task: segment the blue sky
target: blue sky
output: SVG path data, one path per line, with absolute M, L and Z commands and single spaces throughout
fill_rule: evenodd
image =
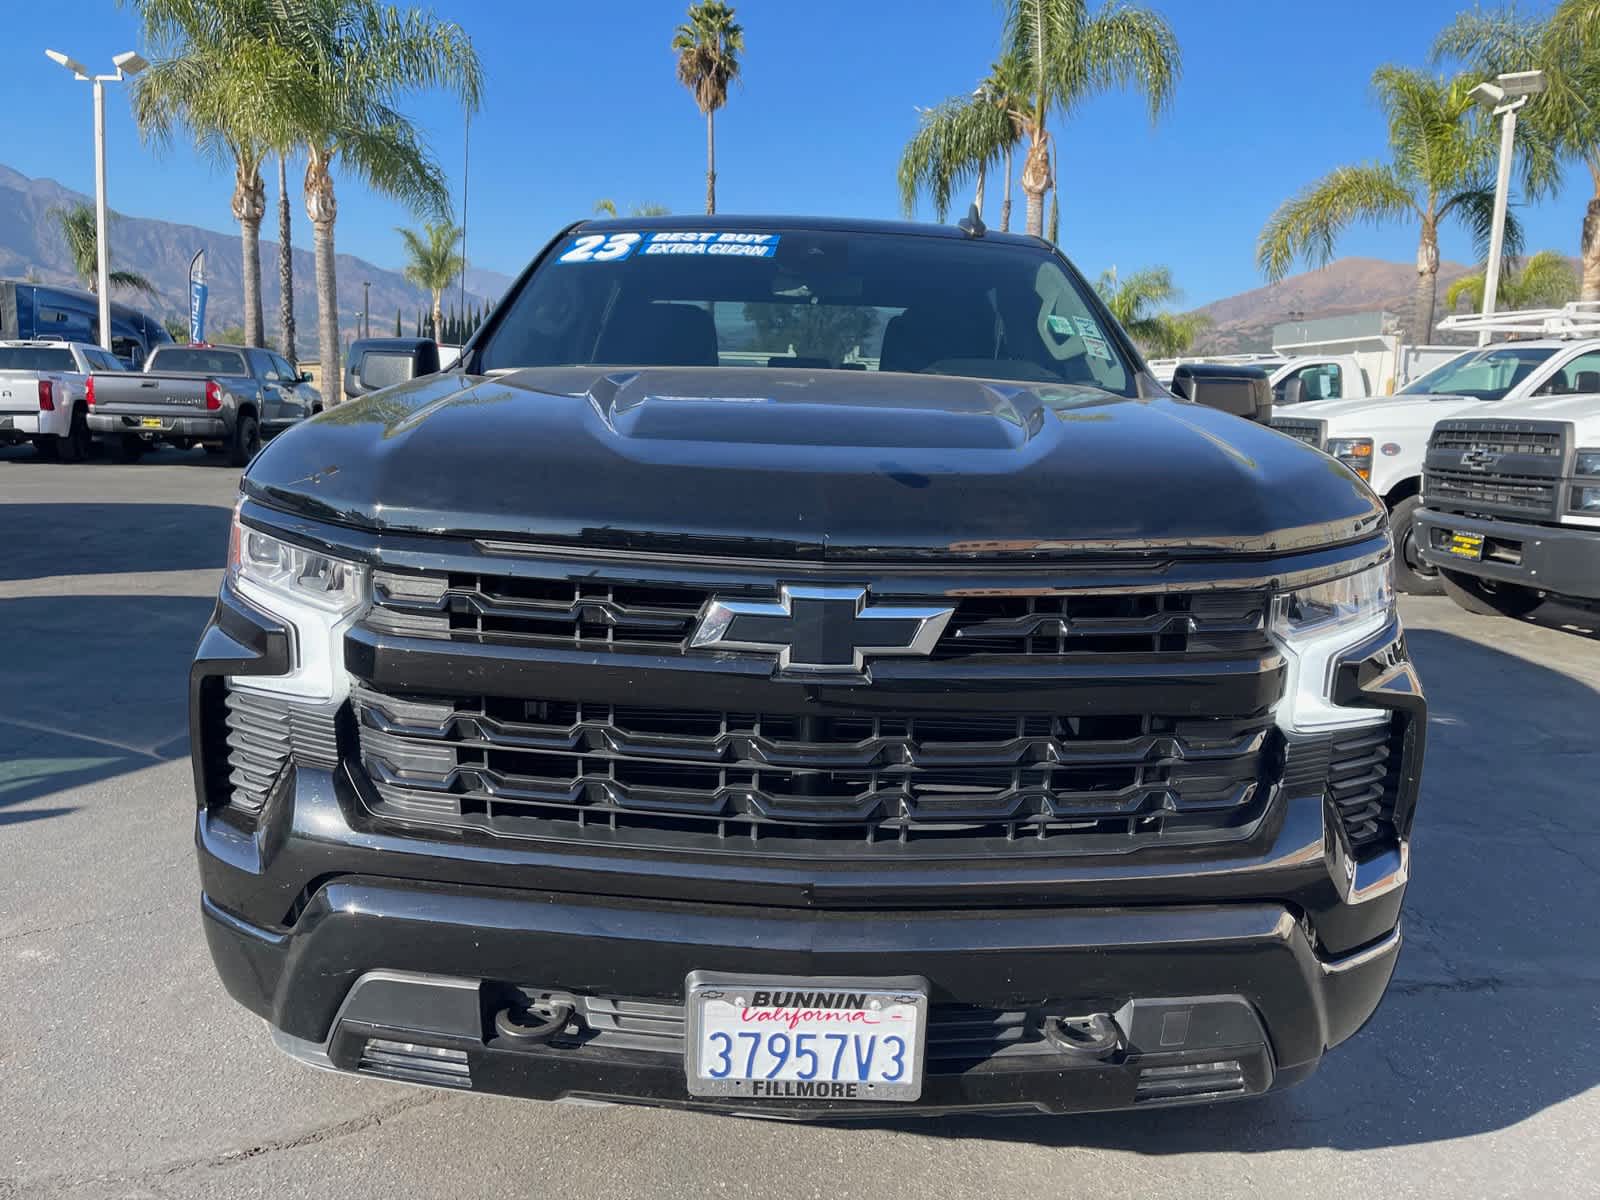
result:
M 1383 61 L 1422 63 L 1433 36 L 1468 0 L 1346 0 L 1336 6 L 1271 0 L 1147 0 L 1170 19 L 1183 46 L 1184 74 L 1173 113 L 1153 129 L 1138 99 L 1114 94 L 1094 99 L 1059 127 L 1063 243 L 1085 272 L 1167 263 L 1194 304 L 1259 285 L 1252 251 L 1258 228 L 1280 200 L 1333 165 L 1382 155 L 1385 130 L 1366 87 L 1373 68 Z M 603 5 L 544 5 L 531 0 L 439 0 L 433 9 L 471 31 L 484 61 L 489 87 L 471 132 L 469 253 L 474 264 L 513 274 L 562 223 L 590 212 L 596 198 L 660 202 L 691 213 L 704 205 L 704 122 L 674 75 L 668 43 L 684 2 L 619 0 Z M 996 54 L 999 22 L 994 0 L 737 0 L 746 33 L 745 80 L 718 119 L 719 207 L 723 210 L 897 217 L 894 163 L 915 122 L 914 108 L 972 88 Z M 2 1 L 6 36 L 0 48 L 0 163 L 86 191 L 93 186 L 90 91 L 44 57 L 48 45 L 97 67 L 139 42 L 134 15 L 110 0 Z M 119 88 L 108 99 L 111 204 L 121 212 L 227 229 L 231 174 L 180 146 L 159 154 L 141 145 Z M 394 226 L 411 218 L 350 180 L 339 186 L 338 248 L 393 267 L 401 260 Z M 1531 247 L 1574 252 L 1589 188 L 1580 170 L 1558 197 L 1522 211 Z M 410 108 L 460 193 L 463 136 L 460 110 L 442 96 L 423 96 Z M 1411 261 L 1415 228 L 1358 229 L 1341 242 L 1339 252 Z M 1471 259 L 1470 241 L 1453 228 L 1443 238 L 1446 258 Z M 309 231 L 296 196 L 296 241 L 309 246 Z

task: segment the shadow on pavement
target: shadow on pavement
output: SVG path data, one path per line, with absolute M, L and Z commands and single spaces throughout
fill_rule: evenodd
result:
M 1600 1036 L 1592 1015 L 1600 1009 L 1600 928 L 1589 903 L 1600 891 L 1600 812 L 1592 803 L 1600 756 L 1593 725 L 1600 703 L 1596 690 L 1559 672 L 1445 632 L 1418 629 L 1407 634 L 1431 702 L 1430 741 L 1405 918 L 1407 941 L 1390 994 L 1367 1029 L 1329 1055 L 1319 1072 L 1299 1088 L 1244 1103 L 1067 1118 L 957 1119 L 899 1126 L 907 1133 L 1123 1150 L 1155 1155 L 1326 1147 L 1353 1150 L 1453 1140 L 1507 1128 L 1600 1084 Z
M 224 567 L 231 511 L 221 505 L 152 503 L 36 503 L 5 504 L 3 512 L 8 529 L 27 533 L 8 540 L 6 555 L 0 558 L 0 582 L 91 574 L 153 572 Z
M 214 602 L 197 596 L 81 596 L 23 598 L 0 601 L 0 624 L 10 639 L 0 680 L 0 826 L 36 820 L 73 810 L 61 807 L 22 807 L 36 801 L 187 755 L 186 694 L 189 659 Z

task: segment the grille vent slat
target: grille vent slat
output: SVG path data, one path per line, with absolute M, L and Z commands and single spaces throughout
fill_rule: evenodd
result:
M 258 814 L 291 760 L 304 764 L 332 770 L 339 758 L 333 709 L 294 702 L 265 693 L 230 688 L 225 695 L 229 779 L 232 806 L 247 814 Z
M 1398 740 L 1402 735 L 1402 725 L 1396 721 L 1353 733 L 1336 735 L 1330 740 L 1327 792 L 1338 810 L 1353 849 L 1359 851 L 1394 836 L 1394 807 L 1398 791 L 1397 772 L 1401 755 Z

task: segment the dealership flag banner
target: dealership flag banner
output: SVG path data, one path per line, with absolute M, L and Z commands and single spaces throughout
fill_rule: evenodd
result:
M 204 277 L 205 261 L 205 251 L 201 250 L 193 257 L 189 278 L 190 308 L 189 325 L 189 339 L 192 344 L 204 341 L 204 328 L 206 311 L 207 287 Z

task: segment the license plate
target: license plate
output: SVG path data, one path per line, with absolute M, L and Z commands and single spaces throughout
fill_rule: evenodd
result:
M 1453 532 L 1450 536 L 1445 548 L 1450 555 L 1473 560 L 1481 560 L 1483 556 L 1484 540 L 1482 535 L 1471 533 Z
M 152 417 L 141 418 L 140 424 L 142 428 L 151 429 L 159 429 L 163 428 L 163 419 Z
M 696 972 L 687 979 L 686 1075 L 689 1093 L 702 1096 L 839 1101 L 914 1101 L 920 1097 L 927 1016 L 927 984 L 922 978 L 861 979 L 736 976 Z

